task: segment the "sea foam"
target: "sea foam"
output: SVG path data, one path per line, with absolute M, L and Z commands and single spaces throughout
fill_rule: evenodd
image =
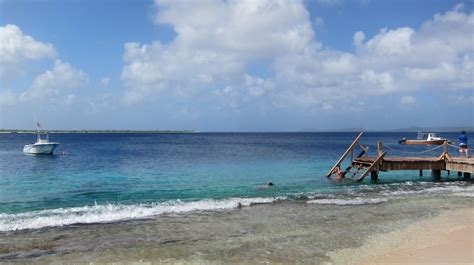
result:
M 388 201 L 388 199 L 384 198 L 353 198 L 349 199 L 321 199 L 311 200 L 306 203 L 310 203 L 319 204 L 342 205 L 360 205 L 373 204 L 377 204 L 382 203 Z
M 199 211 L 214 211 L 238 208 L 241 206 L 249 206 L 253 204 L 267 204 L 279 200 L 286 199 L 282 197 L 273 197 L 271 198 L 234 198 L 219 200 L 210 199 L 192 202 L 181 202 L 180 200 L 162 203 L 140 204 L 130 205 L 112 204 L 65 208 L 53 209 L 14 214 L 0 214 L 0 231 L 12 231 L 28 229 L 37 229 L 47 227 L 54 227 L 78 224 L 105 223 L 136 219 L 143 219 L 163 214 L 192 212 Z
M 464 194 L 468 193 L 473 194 L 474 190 L 474 187 L 469 186 L 467 187 L 458 186 L 450 185 L 451 186 L 430 187 L 417 190 L 397 190 L 385 191 L 381 192 L 381 195 L 392 197 L 402 196 L 415 195 L 427 194 L 446 193 L 460 194 Z

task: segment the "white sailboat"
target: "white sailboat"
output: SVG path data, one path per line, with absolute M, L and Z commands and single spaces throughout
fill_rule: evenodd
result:
M 36 143 L 34 143 L 28 144 L 24 146 L 23 151 L 26 154 L 52 154 L 55 149 L 59 146 L 59 143 L 55 142 L 50 142 L 49 140 L 49 136 L 50 135 L 46 134 L 46 139 L 42 139 L 41 137 L 40 128 L 41 127 L 40 123 L 36 122 L 37 132 L 37 139 Z

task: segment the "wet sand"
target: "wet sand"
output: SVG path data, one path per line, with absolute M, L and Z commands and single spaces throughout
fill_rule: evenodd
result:
M 161 262 L 191 264 L 239 264 L 243 263 L 256 264 L 264 263 L 281 264 L 301 263 L 306 264 L 352 264 L 356 257 L 359 263 L 375 262 L 383 261 L 376 255 L 366 255 L 372 253 L 383 255 L 387 262 L 411 262 L 412 252 L 409 244 L 419 244 L 414 241 L 405 241 L 406 235 L 412 235 L 417 239 L 430 234 L 440 244 L 427 245 L 427 247 L 444 248 L 451 238 L 456 241 L 456 236 L 462 236 L 473 230 L 464 230 L 462 225 L 473 216 L 464 214 L 472 212 L 473 198 L 440 195 L 395 199 L 379 204 L 338 206 L 312 204 L 304 202 L 283 202 L 266 205 L 259 205 L 221 212 L 207 212 L 161 216 L 148 219 L 116 223 L 80 225 L 0 233 L 0 262 L 17 262 L 42 264 L 64 262 L 73 263 L 96 262 Z M 401 250 L 392 247 L 393 253 L 386 253 L 377 250 L 380 242 L 391 242 L 394 238 L 399 239 L 393 243 Z M 451 260 L 450 264 L 472 260 L 472 256 L 461 260 Z M 447 227 L 432 225 L 433 220 Z M 457 220 L 451 228 L 453 218 Z M 436 250 L 440 254 L 447 253 Z

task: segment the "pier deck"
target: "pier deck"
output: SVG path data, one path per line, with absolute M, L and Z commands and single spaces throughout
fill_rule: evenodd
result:
M 474 158 L 458 157 L 452 157 L 448 160 L 441 160 L 437 157 L 384 157 L 382 161 L 379 165 L 379 171 L 404 170 L 443 170 L 458 171 L 463 172 L 474 173 Z M 368 167 L 368 165 L 373 164 L 377 157 L 361 157 L 356 159 L 351 163 L 355 166 Z
M 455 157 L 450 155 L 448 151 L 449 146 L 456 148 L 458 147 L 451 145 L 446 140 L 441 146 L 433 148 L 430 152 L 442 147 L 442 155 L 429 157 L 423 156 L 418 157 L 414 156 L 407 157 L 397 156 L 391 156 L 387 155 L 388 150 L 384 150 L 383 142 L 377 142 L 377 156 L 365 156 L 368 148 L 362 145 L 359 141 L 363 133 L 360 133 L 348 148 L 330 170 L 326 176 L 329 178 L 333 175 L 336 175 L 336 180 L 339 181 L 346 177 L 353 178 L 360 175 L 357 179 L 358 182 L 363 181 L 366 176 L 370 174 L 372 180 L 378 180 L 379 172 L 398 170 L 419 170 L 421 176 L 424 170 L 430 170 L 431 175 L 436 179 L 441 178 L 441 170 L 445 170 L 449 172 L 457 170 L 458 176 L 464 175 L 464 179 L 468 180 L 474 172 L 474 157 Z M 350 156 L 350 162 L 348 167 L 343 170 L 341 166 L 342 162 Z M 354 157 L 354 150 L 358 145 L 363 151 L 356 157 Z M 420 154 L 427 151 L 421 151 Z

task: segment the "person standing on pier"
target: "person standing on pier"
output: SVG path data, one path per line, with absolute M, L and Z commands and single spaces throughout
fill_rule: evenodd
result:
M 468 156 L 468 143 L 467 145 L 468 139 L 465 131 L 462 131 L 460 136 L 459 137 L 459 145 L 460 149 L 459 150 L 461 154 L 461 156 L 463 156 L 463 152 L 467 158 Z

